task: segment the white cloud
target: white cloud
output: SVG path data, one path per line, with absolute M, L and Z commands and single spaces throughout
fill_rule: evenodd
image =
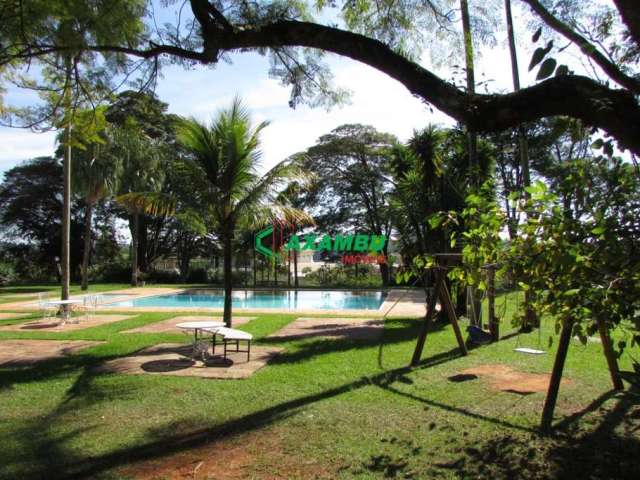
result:
M 4 172 L 24 160 L 40 156 L 48 156 L 54 154 L 55 142 L 55 132 L 35 133 L 28 130 L 17 129 L 2 127 L 0 130 L 0 144 L 2 147 L 0 150 L 0 172 Z

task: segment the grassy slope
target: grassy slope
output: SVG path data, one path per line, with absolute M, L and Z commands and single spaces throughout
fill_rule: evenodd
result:
M 283 456 L 334 478 L 639 478 L 638 394 L 608 395 L 609 379 L 599 343 L 572 346 L 565 372 L 571 383 L 561 389 L 557 414 L 563 425 L 555 437 L 541 437 L 535 432 L 544 396 L 539 393 L 525 396 L 491 390 L 482 380 L 454 383 L 447 378 L 473 365 L 499 362 L 527 372 L 550 372 L 554 351 L 540 357 L 513 353 L 516 337 L 471 352 L 467 358 L 457 357 L 453 335 L 449 326 L 437 326 L 428 338 L 422 366 L 411 371 L 404 368 L 411 355 L 418 323 L 410 320 L 386 320 L 381 370 L 378 364 L 379 342 L 311 339 L 282 343 L 287 352 L 249 379 L 239 381 L 194 379 L 167 376 L 98 374 L 91 369 L 100 362 L 163 341 L 185 341 L 185 336 L 165 334 L 121 334 L 117 332 L 177 315 L 146 313 L 124 321 L 66 334 L 37 332 L 0 332 L 0 338 L 44 338 L 102 340 L 108 342 L 64 359 L 21 369 L 0 369 L 0 478 L 65 478 L 76 474 L 90 478 L 121 478 L 119 468 L 139 458 L 159 458 L 189 448 L 236 439 L 241 445 L 277 436 L 277 446 L 257 452 L 248 470 L 254 475 L 307 476 L 281 464 Z M 242 327 L 260 339 L 296 318 L 289 315 L 263 315 Z M 520 344 L 537 345 L 537 332 L 520 338 Z M 626 355 L 621 367 L 631 369 Z M 553 332 L 546 323 L 544 338 Z M 591 403 L 594 411 L 583 412 Z

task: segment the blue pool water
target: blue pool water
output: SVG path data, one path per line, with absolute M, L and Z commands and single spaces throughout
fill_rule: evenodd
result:
M 380 292 L 319 291 L 251 291 L 239 290 L 233 292 L 232 301 L 233 306 L 237 308 L 246 308 L 265 309 L 274 308 L 295 310 L 302 309 L 354 309 L 377 310 L 384 301 L 386 293 Z M 174 308 L 189 307 L 222 308 L 224 304 L 223 290 L 189 290 L 181 293 L 140 298 L 112 303 L 111 306 L 120 307 L 170 307 Z

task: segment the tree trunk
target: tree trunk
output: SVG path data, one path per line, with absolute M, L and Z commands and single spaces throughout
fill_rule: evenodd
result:
M 182 246 L 179 258 L 180 281 L 184 283 L 187 279 L 189 275 L 191 255 L 188 244 Z
M 243 264 L 244 270 L 243 281 L 243 285 L 245 288 L 247 287 L 249 282 L 248 278 L 248 256 L 246 250 L 247 249 L 243 249 L 243 260 L 244 266 Z
M 274 277 L 274 282 L 276 288 L 278 285 L 278 263 L 275 257 L 275 251 L 274 253 L 273 265 Z
M 69 297 L 70 283 L 70 228 L 71 214 L 70 209 L 71 195 L 71 126 L 68 122 L 65 128 L 66 143 L 65 154 L 63 162 L 63 197 L 62 240 L 61 263 L 62 276 L 61 299 L 66 301 Z
M 232 233 L 228 230 L 224 233 L 223 244 L 223 272 L 224 294 L 224 307 L 223 320 L 226 326 L 230 328 L 232 327 L 232 292 L 233 288 L 232 269 Z
M 287 252 L 287 285 L 289 289 L 291 286 L 291 251 L 290 248 Z
M 255 288 L 257 284 L 257 268 L 256 253 L 255 246 L 254 244 L 253 253 L 253 287 Z
M 92 223 L 93 203 L 87 202 L 85 213 L 84 230 L 84 248 L 83 253 L 82 274 L 81 289 L 85 292 L 88 288 L 88 272 L 91 249 Z
M 132 215 L 132 233 L 131 258 L 132 274 L 131 281 L 131 285 L 135 287 L 138 285 L 138 277 L 139 273 L 138 268 L 138 253 L 139 231 L 140 222 L 139 221 L 139 213 L 135 211 Z
M 460 4 L 462 20 L 464 42 L 465 60 L 467 83 L 467 92 L 472 95 L 475 94 L 475 79 L 474 58 L 473 41 L 468 3 L 468 0 L 460 0 Z M 477 147 L 477 135 L 474 130 L 467 125 L 467 134 L 469 162 L 470 168 L 474 179 L 476 179 L 476 188 L 477 186 L 477 180 L 479 177 Z
M 147 215 L 139 214 L 138 239 L 138 268 L 140 272 L 147 272 L 149 269 L 148 257 L 149 249 L 149 240 L 148 235 L 149 231 L 148 227 L 149 223 Z
M 380 263 L 379 266 L 382 282 L 383 287 L 387 287 L 389 284 L 389 267 L 387 263 Z
M 298 273 L 298 253 L 296 249 L 294 249 L 294 287 L 297 289 L 299 286 Z
M 514 91 L 518 92 L 521 88 L 520 83 L 517 55 L 511 5 L 511 0 L 505 0 L 505 8 L 507 27 L 509 49 L 511 61 L 512 77 Z M 529 154 L 528 149 L 528 144 L 524 128 L 522 125 L 518 127 L 518 138 L 520 162 L 522 174 L 522 189 L 523 195 L 528 196 L 526 189 L 530 184 Z M 532 301 L 531 294 L 527 291 L 525 294 L 525 318 L 524 320 L 525 328 L 528 328 L 540 325 L 535 313 L 531 306 Z

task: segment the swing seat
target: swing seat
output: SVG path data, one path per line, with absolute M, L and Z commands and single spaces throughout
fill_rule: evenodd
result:
M 545 352 L 546 351 L 525 347 L 519 347 L 514 349 L 515 352 L 537 355 L 544 354 Z
M 466 330 L 469 334 L 469 338 L 472 343 L 481 345 L 485 345 L 491 343 L 492 339 L 491 334 L 483 330 L 479 327 L 474 325 L 469 325 Z

